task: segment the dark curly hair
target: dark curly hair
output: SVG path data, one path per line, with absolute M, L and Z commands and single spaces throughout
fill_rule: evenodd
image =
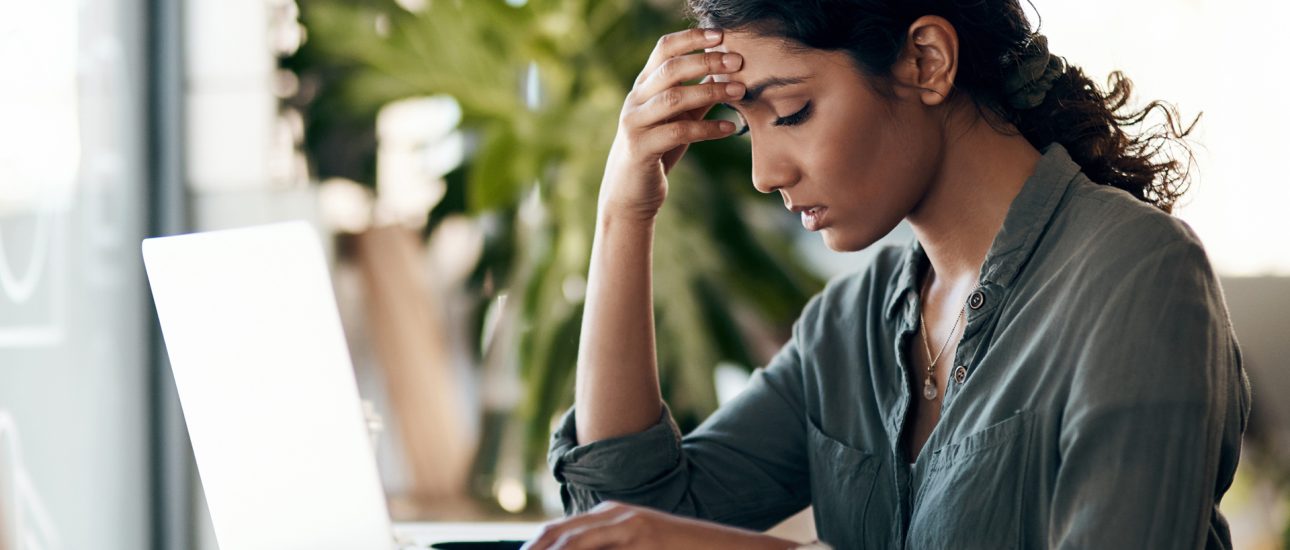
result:
M 749 31 L 814 49 L 847 52 L 861 72 L 878 83 L 890 81 L 890 71 L 902 49 L 909 26 L 920 17 L 933 14 L 948 20 L 958 32 L 960 48 L 955 90 L 965 93 L 997 129 L 1000 122 L 1010 123 L 1037 149 L 1054 142 L 1062 144 L 1091 180 L 1127 191 L 1135 197 L 1169 213 L 1186 188 L 1195 157 L 1184 139 L 1191 133 L 1200 116 L 1182 128 L 1176 107 L 1156 100 L 1137 110 L 1124 110 L 1132 94 L 1132 83 L 1121 71 L 1112 72 L 1103 90 L 1078 67 L 1067 63 L 1040 104 L 1032 108 L 1016 108 L 1006 100 L 1005 77 L 1019 65 L 1028 47 L 1033 47 L 1033 30 L 1018 0 L 687 0 L 689 15 L 702 27 Z M 1163 122 L 1149 126 L 1145 124 L 1154 112 L 1163 115 Z

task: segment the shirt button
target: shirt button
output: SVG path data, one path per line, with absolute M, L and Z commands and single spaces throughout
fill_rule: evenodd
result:
M 954 379 L 957 383 L 962 384 L 966 380 L 967 374 L 967 369 L 964 365 L 959 365 L 954 371 Z
M 969 298 L 968 305 L 973 310 L 978 310 L 985 304 L 985 295 L 979 288 L 978 290 L 973 291 Z

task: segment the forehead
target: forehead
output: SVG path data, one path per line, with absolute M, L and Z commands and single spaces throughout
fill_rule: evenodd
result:
M 728 52 L 740 54 L 743 58 L 743 64 L 738 72 L 726 74 L 714 75 L 713 80 L 720 82 L 732 80 L 740 82 L 747 82 L 769 77 L 794 77 L 809 76 L 821 71 L 823 65 L 833 63 L 834 53 L 800 47 L 796 47 L 785 39 L 765 36 L 744 31 L 725 31 L 722 43 L 705 51 Z

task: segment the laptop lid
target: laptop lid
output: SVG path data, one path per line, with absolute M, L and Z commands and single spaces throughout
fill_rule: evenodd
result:
M 387 549 L 393 547 L 390 521 L 323 252 L 317 233 L 304 221 L 144 240 L 141 249 L 217 540 L 222 550 L 293 549 Z

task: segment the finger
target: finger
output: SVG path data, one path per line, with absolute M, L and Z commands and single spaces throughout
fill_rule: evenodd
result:
M 628 512 L 631 508 L 615 503 L 605 502 L 585 513 L 558 521 L 549 523 L 543 526 L 538 536 L 523 546 L 523 550 L 546 550 L 553 547 L 560 537 L 571 530 L 577 529 L 590 524 L 606 522 Z
M 684 120 L 702 120 L 707 114 L 718 102 L 704 104 L 699 107 L 681 114 L 678 118 Z M 714 78 L 710 75 L 705 77 L 699 84 L 702 85 L 714 82 Z M 727 91 L 733 95 L 730 99 L 737 99 L 743 95 L 740 91 L 738 97 L 734 97 L 733 92 Z
M 683 145 L 696 142 L 724 138 L 734 133 L 737 127 L 733 122 L 726 120 L 701 120 L 695 121 L 681 120 L 664 124 L 649 130 L 639 138 L 639 146 L 641 150 L 650 154 L 662 154 Z
M 699 107 L 685 112 L 678 116 L 678 119 L 689 120 L 698 120 L 703 119 L 706 115 L 718 102 L 702 104 Z M 713 77 L 709 75 L 703 78 L 698 85 L 706 85 L 714 82 Z M 732 97 L 728 99 L 738 99 Z
M 634 529 L 644 517 L 637 514 L 626 513 L 605 522 L 591 524 L 567 532 L 557 541 L 551 550 L 589 550 L 618 547 L 626 544 L 631 541 L 634 535 Z
M 655 96 L 644 104 L 632 110 L 625 121 L 635 127 L 648 127 L 672 120 L 698 120 L 715 104 L 737 100 L 743 96 L 745 90 L 743 84 L 734 82 L 673 87 Z
M 678 120 L 702 120 L 717 102 L 712 103 L 702 104 L 698 107 L 682 113 L 671 119 L 664 119 L 665 121 Z M 653 120 L 645 117 L 649 114 L 643 110 L 643 106 L 639 106 L 627 112 L 623 120 L 629 123 L 633 123 L 638 120 Z M 698 85 L 700 86 L 712 83 L 714 78 L 710 75 L 705 77 Z
M 692 28 L 661 36 L 636 81 L 639 84 L 660 65 L 667 59 L 690 52 L 719 45 L 722 39 L 723 31 L 716 29 L 705 29 Z
M 711 51 L 678 56 L 666 60 L 647 76 L 646 80 L 637 87 L 637 95 L 642 98 L 649 98 L 668 89 L 708 75 L 734 73 L 742 67 L 742 56 L 736 53 Z

